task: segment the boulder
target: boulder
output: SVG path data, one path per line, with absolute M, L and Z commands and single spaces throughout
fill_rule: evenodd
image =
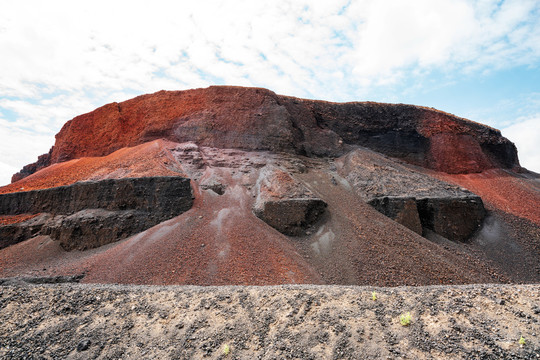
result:
M 486 215 L 486 211 L 481 198 L 475 195 L 467 195 L 469 196 L 442 198 L 421 198 L 417 199 L 417 205 L 420 218 L 423 227 L 432 230 L 436 233 L 454 241 L 466 241 L 480 228 Z
M 390 218 L 420 235 L 422 235 L 422 223 L 421 223 L 417 206 L 416 199 L 409 197 L 380 197 L 369 200 L 368 203 L 380 212 Z
M 296 236 L 304 234 L 307 229 L 318 221 L 324 213 L 327 205 L 324 201 L 317 197 L 302 184 L 296 180 L 288 173 L 273 166 L 268 166 L 261 170 L 257 185 L 257 198 L 253 210 L 254 214 L 269 225 L 285 235 Z

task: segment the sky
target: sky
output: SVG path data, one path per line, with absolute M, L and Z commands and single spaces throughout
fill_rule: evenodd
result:
M 179 90 L 217 85 L 263 86 L 279 94 L 333 101 L 375 101 L 429 106 L 497 128 L 517 146 L 522 166 L 540 173 L 540 153 L 537 148 L 540 137 L 540 0 L 372 0 L 294 1 L 290 0 L 256 1 L 251 0 L 197 1 L 59 1 L 1 0 L 0 5 L 0 186 L 9 183 L 12 174 L 51 148 L 55 135 L 66 121 L 108 103 L 162 90 Z

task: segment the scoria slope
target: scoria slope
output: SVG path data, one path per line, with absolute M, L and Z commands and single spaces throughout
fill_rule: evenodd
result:
M 540 278 L 540 194 L 537 175 L 520 168 L 515 146 L 495 129 L 439 111 L 416 106 L 358 102 L 341 104 L 282 96 L 265 89 L 233 87 L 214 87 L 184 91 L 164 91 L 105 106 L 67 122 L 58 135 L 52 150 L 14 176 L 14 183 L 0 189 L 0 203 L 10 203 L 0 208 L 0 233 L 10 245 L 0 250 L 0 277 L 70 275 L 84 274 L 84 282 L 223 285 L 228 284 L 282 284 L 287 283 L 393 285 L 447 284 L 489 282 L 538 282 Z M 182 204 L 192 204 L 157 225 L 137 223 L 132 229 L 98 221 L 103 213 L 125 225 L 125 211 L 139 211 L 136 207 L 152 198 L 151 193 L 135 191 L 143 176 L 151 184 L 165 177 L 190 178 L 191 193 L 184 190 Z M 100 185 L 113 200 L 124 198 L 122 208 L 108 209 L 98 195 L 95 204 L 73 204 L 62 196 L 84 187 L 76 182 L 125 179 Z M 48 209 L 41 213 L 23 213 L 31 189 L 34 209 Z M 78 212 L 64 215 L 59 207 L 69 202 Z M 156 188 L 154 198 L 167 202 L 168 193 Z M 488 189 L 506 189 L 503 201 Z M 105 234 L 90 242 L 84 234 Z

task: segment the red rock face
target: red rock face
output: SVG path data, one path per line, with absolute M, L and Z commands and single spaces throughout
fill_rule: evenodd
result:
M 285 109 L 277 104 L 275 94 L 263 89 L 255 89 L 212 87 L 211 88 L 186 91 L 163 91 L 150 95 L 140 96 L 122 103 L 108 104 L 94 111 L 77 117 L 65 124 L 56 137 L 56 143 L 52 152 L 51 162 L 54 163 L 85 156 L 102 156 L 124 147 L 136 145 L 155 139 L 164 138 L 180 142 L 193 141 L 200 144 L 225 148 L 237 148 L 275 150 L 289 150 L 293 148 L 290 120 Z
M 360 102 L 342 104 L 300 99 L 278 95 L 266 89 L 234 87 L 211 87 L 185 91 L 161 91 L 154 94 L 140 96 L 124 102 L 109 104 L 67 122 L 56 137 L 56 142 L 50 153 L 14 176 L 13 180 L 18 180 L 48 165 L 77 158 L 92 156 L 104 156 L 124 147 L 137 145 L 156 139 L 165 139 L 176 142 L 192 141 L 203 146 L 252 150 L 266 150 L 318 156 L 340 156 L 354 146 L 359 145 L 429 168 L 450 173 L 471 173 L 493 168 L 510 168 L 519 166 L 515 146 L 494 129 L 435 110 L 409 105 Z
M 438 171 L 450 173 L 461 173 L 480 172 L 486 169 L 493 168 L 497 164 L 492 164 L 482 150 L 478 142 L 473 136 L 467 135 L 448 133 L 439 133 L 430 137 L 430 142 L 429 157 L 426 159 L 428 163 L 428 167 Z

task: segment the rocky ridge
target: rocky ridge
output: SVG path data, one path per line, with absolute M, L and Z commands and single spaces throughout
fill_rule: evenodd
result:
M 17 181 L 39 169 L 52 164 L 86 156 L 104 156 L 122 148 L 136 145 L 161 138 L 176 142 L 192 141 L 202 146 L 251 150 L 263 150 L 320 156 L 340 156 L 347 152 L 350 145 L 361 145 L 391 156 L 404 159 L 412 163 L 448 173 L 462 173 L 479 172 L 491 168 L 513 168 L 519 166 L 516 147 L 495 129 L 436 110 L 412 105 L 357 102 L 341 104 L 282 96 L 265 89 L 222 86 L 213 86 L 208 88 L 183 91 L 161 91 L 155 94 L 143 95 L 121 103 L 111 103 L 67 122 L 56 137 L 56 143 L 49 153 L 41 156 L 38 162 L 28 166 L 12 178 Z

